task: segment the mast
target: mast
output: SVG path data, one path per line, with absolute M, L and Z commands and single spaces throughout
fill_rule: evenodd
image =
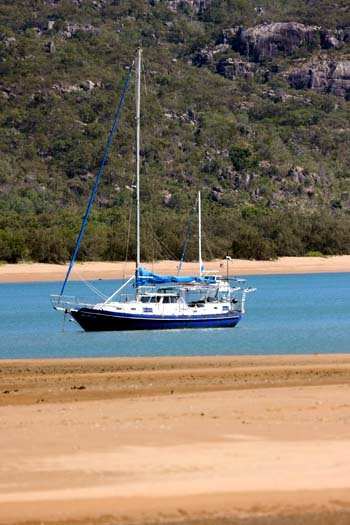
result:
M 137 52 L 136 77 L 136 277 L 140 266 L 140 110 L 141 88 L 141 59 L 142 51 L 140 47 Z
M 198 195 L 198 240 L 199 260 L 199 276 L 202 276 L 203 271 L 202 252 L 202 244 L 201 223 L 201 195 L 199 190 Z
M 88 219 L 102 175 L 115 132 L 116 131 L 120 113 L 124 102 L 130 79 L 134 66 L 134 61 L 130 67 L 116 111 L 112 127 L 110 131 L 96 179 L 92 190 L 86 211 L 82 223 L 68 270 L 60 292 L 60 298 L 63 294 L 73 268 L 85 230 Z

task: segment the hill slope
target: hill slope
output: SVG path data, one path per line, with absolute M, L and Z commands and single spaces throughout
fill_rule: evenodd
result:
M 142 140 L 143 258 L 179 257 L 196 191 L 202 190 L 204 228 L 207 235 L 206 257 L 221 256 L 229 252 L 236 256 L 266 258 L 282 255 L 302 255 L 312 250 L 327 253 L 350 253 L 349 184 L 350 10 L 347 2 L 322 2 L 230 0 L 154 1 L 70 0 L 23 0 L 15 4 L 7 0 L 0 7 L 0 123 L 2 139 L 0 145 L 0 260 L 14 261 L 24 258 L 57 263 L 69 257 L 98 167 L 118 99 L 137 46 L 144 48 L 144 68 L 142 110 Z M 124 259 L 128 243 L 129 206 L 132 199 L 134 122 L 133 90 L 131 86 L 81 252 L 80 258 Z M 188 257 L 195 257 L 195 241 L 189 242 Z

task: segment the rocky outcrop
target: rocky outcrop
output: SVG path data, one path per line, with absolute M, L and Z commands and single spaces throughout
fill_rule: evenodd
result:
M 98 28 L 97 28 L 90 24 L 83 25 L 83 24 L 76 23 L 66 22 L 65 26 L 65 30 L 62 32 L 62 36 L 68 38 L 72 38 L 75 34 L 79 32 L 88 33 L 94 33 L 98 32 Z
M 193 13 L 198 14 L 202 13 L 204 11 L 209 7 L 213 0 L 168 0 L 164 3 L 166 3 L 172 11 L 176 12 L 180 10 L 188 10 Z M 151 4 L 159 3 L 155 0 L 151 0 Z
M 232 40 L 233 47 L 242 54 L 246 55 L 249 59 L 258 62 L 278 56 L 285 56 L 289 55 L 295 50 L 303 46 L 311 44 L 319 45 L 320 39 L 320 28 L 315 26 L 307 26 L 300 23 L 292 22 L 277 22 L 279 23 L 263 24 L 245 29 L 240 29 L 237 34 Z
M 215 202 L 220 202 L 222 198 L 224 195 L 224 190 L 219 186 L 215 186 L 211 189 L 210 196 L 211 200 Z
M 211 48 L 209 47 L 204 48 L 197 52 L 192 61 L 194 65 L 199 67 L 207 65 L 213 64 L 215 60 L 215 56 L 226 51 L 230 49 L 230 45 L 226 43 L 222 43 L 215 46 Z
M 344 28 L 333 31 L 328 30 L 324 30 L 324 29 L 320 31 L 320 35 L 321 47 L 324 49 L 338 49 L 342 48 L 344 43 L 350 42 L 350 28 Z
M 313 46 L 322 49 L 332 49 L 337 50 L 342 48 L 344 44 L 350 42 L 350 27 L 344 27 L 340 29 L 332 30 L 327 29 L 316 26 L 309 26 L 295 22 L 278 22 L 274 23 L 266 23 L 247 28 L 236 26 L 223 29 L 217 41 L 217 44 L 228 45 L 233 49 L 246 57 L 251 61 L 260 62 L 278 56 L 286 56 L 291 54 L 296 50 L 304 46 Z
M 320 93 L 330 93 L 334 95 L 349 99 L 350 97 L 350 60 L 342 60 L 344 61 L 322 62 L 314 64 L 302 69 L 294 71 L 288 77 L 289 82 L 292 87 L 298 89 L 311 89 Z
M 57 91 L 61 94 L 72 93 L 78 93 L 84 91 L 91 91 L 96 88 L 98 87 L 100 88 L 102 84 L 99 82 L 95 83 L 90 80 L 84 80 L 78 85 L 76 84 L 70 85 L 62 83 L 59 83 L 52 85 L 52 89 Z
M 295 22 L 278 22 L 267 24 L 262 24 L 245 29 L 235 26 L 223 29 L 214 46 L 201 49 L 193 58 L 193 63 L 199 67 L 207 66 L 213 71 L 232 80 L 240 78 L 250 79 L 257 74 L 265 81 L 269 80 L 272 75 L 278 73 L 278 65 L 274 64 L 270 67 L 262 62 L 274 57 L 291 55 L 295 51 L 305 45 L 305 56 L 310 52 L 310 48 L 328 49 L 337 51 L 350 42 L 350 27 L 345 27 L 333 31 L 314 26 L 308 26 Z M 288 78 L 290 86 L 297 89 L 311 89 L 320 93 L 330 93 L 350 100 L 350 60 L 319 60 L 319 62 L 291 71 Z M 237 51 L 241 54 L 243 58 L 238 58 Z M 285 98 L 293 96 L 285 94 Z
M 239 78 L 252 78 L 256 69 L 256 64 L 244 61 L 239 59 L 230 58 L 226 58 L 219 61 L 216 68 L 217 73 L 225 77 L 233 80 Z
M 307 172 L 304 168 L 299 166 L 296 166 L 289 170 L 288 174 L 288 178 L 300 186 L 306 187 L 318 185 L 323 184 L 327 184 L 328 181 L 326 177 L 322 177 L 318 174 L 314 172 Z
M 53 41 L 50 41 L 45 44 L 45 48 L 48 53 L 54 53 L 56 49 L 55 44 Z

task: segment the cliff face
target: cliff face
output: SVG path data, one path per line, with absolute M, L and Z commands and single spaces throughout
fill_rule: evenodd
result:
M 320 37 L 319 34 L 319 28 L 314 26 L 306 26 L 300 23 L 292 22 L 282 23 L 265 24 L 245 29 L 240 29 L 232 44 L 234 48 L 250 60 L 259 62 L 279 56 L 287 56 L 293 53 L 293 51 L 301 47 L 309 45 L 318 45 Z
M 309 65 L 307 68 L 300 69 L 293 72 L 289 75 L 288 79 L 291 86 L 297 89 L 311 89 L 317 92 L 326 94 L 328 93 L 348 99 L 350 98 L 350 60 L 341 60 L 343 61 L 325 62 L 321 62 Z

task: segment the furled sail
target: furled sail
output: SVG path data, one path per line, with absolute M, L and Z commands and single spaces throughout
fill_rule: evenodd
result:
M 215 282 L 214 278 L 210 277 L 186 276 L 174 276 L 170 275 L 166 276 L 162 275 L 159 275 L 139 266 L 137 271 L 136 278 L 136 286 L 150 285 L 168 283 L 206 283 L 206 284 Z

